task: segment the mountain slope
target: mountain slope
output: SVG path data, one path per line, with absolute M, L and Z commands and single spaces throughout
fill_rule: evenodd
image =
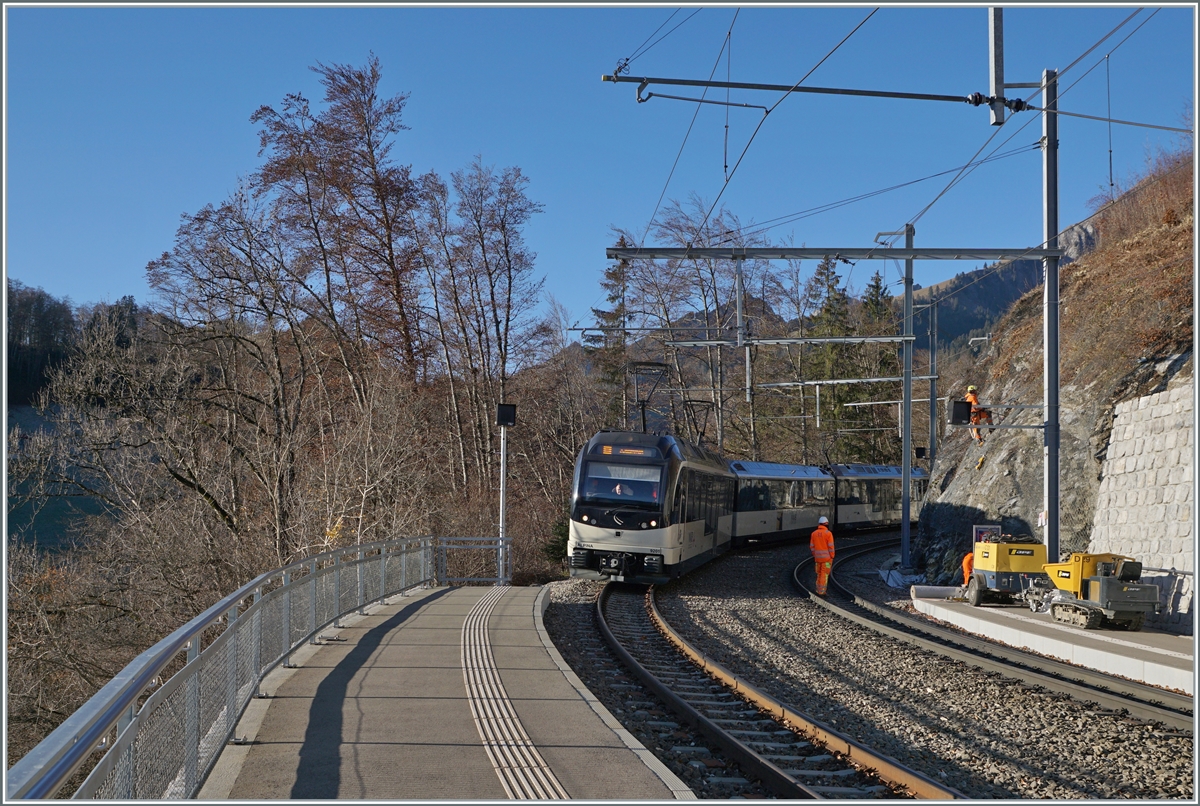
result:
M 1060 270 L 1060 550 L 1087 550 L 1115 404 L 1193 381 L 1193 316 L 1194 214 L 1190 180 L 1174 203 L 1134 232 L 1108 237 L 1097 249 Z M 968 545 L 972 523 L 1002 523 L 1006 532 L 1045 536 L 1038 522 L 1043 500 L 1043 454 L 1041 430 L 1000 429 L 989 435 L 983 449 L 972 445 L 967 429 L 947 429 L 933 474 L 931 491 L 922 513 L 917 546 L 926 561 L 927 578 L 948 584 L 958 581 L 958 564 Z M 995 324 L 989 348 L 976 363 L 968 350 L 947 361 L 942 372 L 947 394 L 960 399 L 967 382 L 979 385 L 981 402 L 992 405 L 998 423 L 1040 425 L 1041 409 L 1004 409 L 1004 405 L 1040 406 L 1043 400 L 1043 296 L 1041 286 L 1020 298 L 1011 311 Z

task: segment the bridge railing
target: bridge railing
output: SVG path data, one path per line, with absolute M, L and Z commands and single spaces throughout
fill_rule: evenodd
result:
M 194 797 L 233 734 L 238 720 L 266 674 L 280 664 L 287 666 L 291 653 L 349 612 L 417 586 L 446 581 L 434 558 L 446 556 L 435 538 L 406 538 L 338 549 L 265 573 L 226 597 L 140 655 L 7 772 L 6 799 L 52 797 L 97 750 L 105 753 L 73 796 L 109 799 L 166 799 Z M 494 537 L 490 546 L 479 544 L 473 548 L 497 548 Z

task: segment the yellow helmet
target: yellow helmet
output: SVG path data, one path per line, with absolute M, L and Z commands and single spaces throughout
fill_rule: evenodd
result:
M 967 391 L 972 392 L 977 391 L 977 387 L 973 385 L 969 385 L 967 388 Z

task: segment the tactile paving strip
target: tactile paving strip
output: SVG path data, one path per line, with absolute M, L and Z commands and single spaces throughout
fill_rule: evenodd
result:
M 486 751 L 509 798 L 544 800 L 569 799 L 569 796 L 528 736 L 514 710 L 502 683 L 492 654 L 488 630 L 490 616 L 496 604 L 509 588 L 496 586 L 472 608 L 463 625 L 461 645 L 461 655 L 465 686 L 473 717 Z

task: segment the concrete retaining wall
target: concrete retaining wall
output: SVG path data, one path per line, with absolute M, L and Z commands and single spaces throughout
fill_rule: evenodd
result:
M 1118 404 L 1102 474 L 1089 550 L 1095 553 L 1112 552 L 1135 557 L 1147 568 L 1174 569 L 1188 574 L 1145 572 L 1143 579 L 1160 586 L 1164 613 L 1147 624 L 1183 634 L 1193 634 L 1194 549 L 1193 516 L 1194 431 L 1192 378 L 1177 379 L 1177 385 L 1167 391 Z

